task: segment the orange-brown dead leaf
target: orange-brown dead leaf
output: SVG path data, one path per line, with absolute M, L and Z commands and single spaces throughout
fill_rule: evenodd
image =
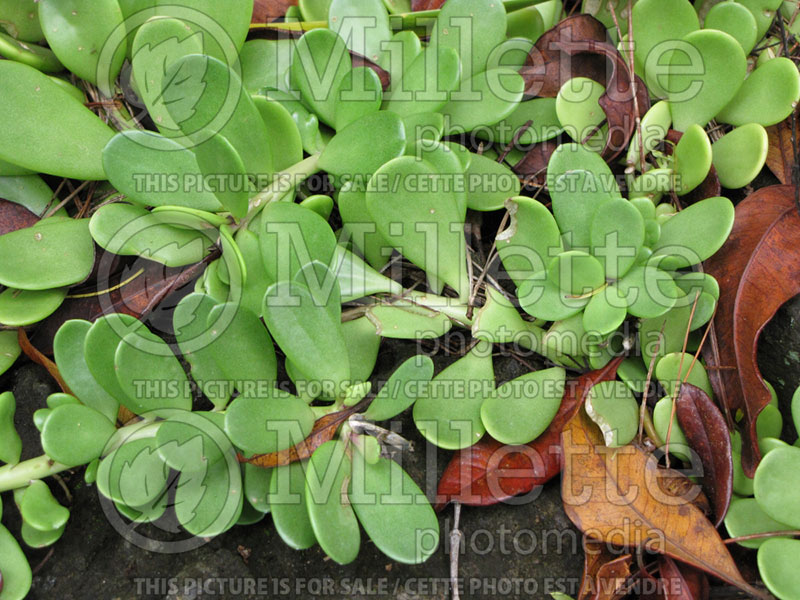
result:
M 692 496 L 673 496 L 662 492 L 659 479 L 665 475 L 652 454 L 632 445 L 619 448 L 605 448 L 600 429 L 580 410 L 563 431 L 564 468 L 562 478 L 562 497 L 566 513 L 576 526 L 589 538 L 632 549 L 642 548 L 675 558 L 705 571 L 759 598 L 769 597 L 745 582 L 715 527 L 692 502 Z

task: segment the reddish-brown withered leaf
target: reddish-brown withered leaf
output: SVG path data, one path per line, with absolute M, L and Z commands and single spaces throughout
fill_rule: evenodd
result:
M 537 439 L 527 445 L 519 446 L 507 446 L 487 436 L 472 447 L 461 450 L 454 454 L 444 471 L 438 485 L 435 509 L 441 511 L 450 501 L 472 506 L 489 506 L 532 491 L 557 475 L 561 470 L 561 456 L 560 439 L 561 431 L 582 404 L 590 387 L 601 381 L 614 379 L 621 359 L 616 359 L 602 369 L 588 373 L 568 382 L 560 408 L 550 425 Z
M 264 468 L 271 468 L 288 465 L 294 462 L 310 458 L 314 451 L 323 444 L 333 438 L 340 425 L 353 414 L 362 410 L 368 405 L 368 401 L 362 401 L 356 405 L 340 411 L 326 415 L 316 421 L 309 436 L 301 442 L 289 448 L 272 453 L 257 455 L 247 458 L 239 453 L 238 458 L 239 462 L 252 464 Z
M 413 12 L 423 11 L 428 10 L 433 10 L 441 8 L 445 2 L 445 0 L 411 0 L 411 8 Z
M 633 445 L 616 448 L 606 448 L 600 430 L 583 411 L 578 411 L 565 427 L 562 437 L 564 468 L 562 475 L 562 498 L 567 515 L 586 536 L 596 540 L 632 549 L 642 548 L 678 559 L 712 574 L 759 598 L 768 598 L 744 580 L 715 527 L 691 501 L 691 497 L 670 495 L 663 492 L 658 480 L 665 475 L 653 454 Z
M 606 62 L 604 57 L 598 54 L 584 54 L 574 57 L 564 52 L 561 44 L 590 40 L 597 42 L 607 42 L 606 27 L 599 21 L 588 14 L 577 14 L 563 20 L 540 37 L 529 53 L 525 63 L 520 70 L 526 86 L 525 92 L 527 96 L 556 97 L 561 87 L 569 80 L 578 76 L 586 77 L 602 83 L 606 80 Z
M 722 413 L 704 391 L 688 383 L 681 384 L 676 404 L 676 412 L 678 420 L 691 448 L 699 455 L 703 468 L 703 487 L 711 503 L 715 517 L 714 522 L 719 527 L 727 512 L 731 499 L 733 480 L 733 466 L 730 433 Z
M 37 223 L 39 220 L 38 216 L 19 204 L 0 199 L 0 235 L 6 234 L 11 232 L 30 227 Z
M 638 116 L 643 116 L 650 106 L 649 94 L 645 84 L 640 78 L 636 77 L 636 95 L 634 95 L 627 65 L 619 51 L 613 45 L 593 40 L 580 40 L 572 42 L 558 42 L 563 52 L 562 56 L 567 55 L 576 61 L 585 56 L 601 56 L 608 60 L 611 66 L 609 74 L 600 82 L 607 88 L 598 101 L 606 116 L 608 134 L 605 147 L 601 153 L 606 160 L 611 160 L 626 149 L 636 127 L 637 107 L 639 111 Z
M 710 592 L 707 576 L 703 572 L 684 564 L 678 563 L 667 556 L 662 556 L 659 565 L 659 570 L 663 586 L 665 600 L 707 600 Z
M 792 116 L 775 125 L 766 128 L 768 135 L 768 150 L 766 164 L 770 170 L 778 179 L 783 184 L 792 184 L 792 172 L 795 162 L 793 145 L 791 140 L 792 136 Z
M 609 161 L 618 155 L 626 148 L 635 128 L 638 107 L 640 116 L 646 112 L 650 105 L 648 91 L 643 81 L 635 75 L 636 91 L 634 96 L 630 72 L 624 59 L 615 46 L 607 42 L 606 29 L 599 21 L 588 15 L 580 14 L 565 19 L 541 36 L 529 53 L 525 64 L 519 69 L 526 85 L 525 93 L 530 96 L 555 97 L 563 84 L 570 79 L 577 76 L 587 77 L 605 86 L 606 90 L 598 101 L 605 114 L 608 127 L 607 142 L 601 154 Z
M 766 233 L 754 252 L 742 276 L 737 295 L 734 310 L 733 343 L 737 360 L 739 377 L 750 414 L 748 438 L 753 442 L 757 441 L 756 422 L 758 414 L 770 401 L 771 396 L 760 374 L 757 362 L 757 343 L 762 329 L 772 318 L 783 303 L 800 293 L 800 247 L 797 242 L 800 229 L 800 216 L 793 206 L 782 214 Z
M 550 159 L 555 150 L 561 142 L 557 139 L 551 139 L 535 144 L 512 169 L 521 179 L 525 184 L 532 185 L 544 185 L 546 178 L 546 170 Z
M 49 317 L 37 326 L 35 333 L 35 340 L 41 350 L 46 354 L 52 354 L 52 341 L 57 331 L 64 322 L 71 319 L 84 319 L 92 322 L 104 314 L 122 313 L 138 318 L 143 318 L 160 309 L 163 301 L 172 294 L 187 289 L 188 285 L 201 275 L 209 261 L 219 256 L 216 250 L 205 261 L 179 268 L 169 268 L 157 263 L 141 259 L 104 281 L 96 281 L 91 285 L 71 290 L 65 302 Z
M 251 23 L 255 24 L 266 23 L 284 15 L 288 7 L 297 4 L 297 0 L 255 0 L 254 3 Z
M 610 600 L 628 595 L 624 590 L 624 585 L 631 573 L 632 554 L 628 553 L 612 552 L 607 544 L 583 538 L 584 558 L 584 570 L 577 600 Z
M 769 394 L 758 394 L 758 388 L 765 390 L 760 382 L 755 390 L 744 389 L 740 374 L 745 365 L 739 363 L 734 336 L 734 323 L 741 318 L 763 320 L 755 330 L 756 334 L 775 312 L 766 312 L 766 305 L 774 305 L 774 295 L 779 293 L 780 285 L 773 289 L 773 278 L 781 277 L 785 269 L 778 268 L 778 264 L 770 265 L 766 280 L 756 286 L 766 286 L 766 293 L 756 299 L 755 313 L 745 314 L 744 304 L 737 307 L 740 284 L 752 256 L 765 234 L 781 215 L 793 208 L 793 187 L 781 185 L 762 188 L 749 196 L 736 206 L 734 224 L 729 238 L 719 251 L 704 263 L 704 270 L 718 280 L 720 288 L 720 296 L 713 322 L 713 328 L 703 352 L 715 398 L 720 404 L 729 425 L 734 423 L 734 417 L 740 410 L 744 417 L 742 423 L 742 463 L 745 473 L 752 477 L 760 458 L 755 427 L 757 415 L 769 401 Z M 794 256 L 794 265 L 800 265 L 796 243 L 790 240 L 787 248 L 779 249 L 777 263 L 791 263 Z M 749 349 L 755 351 L 755 336 Z M 750 368 L 755 369 L 755 363 L 751 361 Z

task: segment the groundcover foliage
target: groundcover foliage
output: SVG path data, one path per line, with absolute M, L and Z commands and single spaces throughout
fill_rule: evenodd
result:
M 453 0 L 429 3 L 346 0 L 301 2 L 276 23 L 252 23 L 253 1 L 20 0 L 0 8 L 0 265 L 0 374 L 24 351 L 48 367 L 62 387 L 33 417 L 45 455 L 24 461 L 11 392 L 0 396 L 0 491 L 11 491 L 23 524 L 17 538 L 34 549 L 54 545 L 68 525 L 70 512 L 53 497 L 46 477 L 85 466 L 85 479 L 130 522 L 155 522 L 170 510 L 188 533 L 205 539 L 271 515 L 277 533 L 293 549 L 318 545 L 342 565 L 356 559 L 364 532 L 392 561 L 422 563 L 439 548 L 439 524 L 428 498 L 395 458 L 404 441 L 379 424 L 409 409 L 422 436 L 444 449 L 478 453 L 493 445 L 568 450 L 581 435 L 592 448 L 662 449 L 668 460 L 700 461 L 710 475 L 703 480 L 711 521 L 699 512 L 697 530 L 724 522 L 731 537 L 800 528 L 796 500 L 799 449 L 781 441 L 782 415 L 774 404 L 761 403 L 744 438 L 733 426 L 746 417 L 728 406 L 700 357 L 710 324 L 729 287 L 703 268 L 735 231 L 739 210 L 721 191 L 749 186 L 768 160 L 769 127 L 785 124 L 800 96 L 800 77 L 783 41 L 795 33 L 796 2 L 652 0 L 629 1 Z M 455 329 L 470 337 L 466 351 L 439 373 L 423 352 L 398 365 L 387 382 L 371 381 L 383 337 L 429 341 Z M 750 539 L 766 587 L 781 598 L 798 598 L 796 541 L 786 536 Z M 32 572 L 16 538 L 0 525 L 0 600 L 25 597 Z M 661 549 L 660 577 L 667 578 L 676 558 L 753 593 L 720 541 L 717 561 L 702 562 L 700 550 Z M 546 367 L 497 384 L 492 356 L 498 344 L 538 354 Z M 496 218 L 500 225 L 481 260 L 464 233 Z M 529 483 L 541 483 L 562 469 L 557 460 Z M 567 513 L 585 531 L 591 524 L 579 509 Z M 765 456 L 756 470 L 751 448 Z

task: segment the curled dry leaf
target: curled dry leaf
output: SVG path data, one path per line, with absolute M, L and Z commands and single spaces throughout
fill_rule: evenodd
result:
M 664 600 L 707 600 L 710 592 L 708 578 L 704 573 L 684 564 L 678 563 L 667 556 L 662 556 L 659 563 L 659 573 L 663 582 Z
M 766 163 L 771 172 L 775 175 L 782 184 L 792 184 L 792 173 L 795 163 L 794 151 L 792 141 L 792 116 L 775 125 L 766 128 L 768 135 L 768 150 Z
M 757 442 L 756 421 L 757 415 L 770 402 L 771 396 L 760 374 L 757 362 L 757 343 L 762 329 L 772 318 L 783 303 L 800 293 L 800 249 L 797 244 L 797 233 L 800 229 L 800 216 L 793 206 L 782 214 L 766 233 L 753 254 L 742 276 L 737 295 L 734 313 L 733 342 L 742 389 L 747 399 L 748 408 L 756 412 L 750 415 L 749 430 L 749 439 Z
M 365 410 L 370 400 L 369 399 L 341 411 L 325 415 L 316 421 L 309 436 L 300 443 L 288 448 L 275 452 L 257 455 L 247 458 L 240 454 L 238 458 L 239 462 L 252 464 L 264 468 L 272 468 L 280 466 L 285 466 L 294 462 L 310 458 L 316 449 L 333 438 L 341 424 L 353 414 Z
M 605 113 L 608 126 L 608 136 L 601 155 L 607 160 L 612 160 L 626 149 L 636 127 L 637 105 L 639 118 L 650 108 L 649 93 L 643 81 L 636 76 L 636 94 L 634 95 L 629 71 L 623 57 L 615 47 L 608 43 L 591 40 L 581 40 L 573 42 L 564 42 L 560 44 L 564 52 L 576 60 L 585 55 L 605 57 L 611 63 L 611 70 L 605 81 L 599 81 L 606 86 L 606 90 L 597 101 Z
M 607 78 L 605 58 L 599 54 L 581 54 L 577 56 L 565 52 L 562 45 L 566 43 L 592 41 L 604 44 L 607 40 L 606 27 L 599 21 L 588 14 L 578 14 L 567 18 L 546 32 L 537 40 L 520 72 L 526 84 L 525 94 L 529 96 L 556 97 L 563 84 L 575 77 L 587 77 L 603 84 Z
M 38 216 L 19 204 L 0 199 L 0 235 L 6 234 L 11 232 L 30 227 L 37 223 L 39 220 Z
M 745 582 L 715 527 L 691 501 L 691 497 L 665 495 L 657 482 L 665 473 L 658 465 L 655 456 L 633 445 L 616 448 L 606 448 L 600 430 L 583 411 L 578 411 L 565 428 L 562 435 L 564 466 L 562 478 L 562 497 L 566 513 L 576 526 L 590 538 L 632 549 L 642 548 L 678 559 L 703 570 L 759 598 L 769 597 Z
M 537 439 L 527 445 L 519 446 L 508 446 L 486 436 L 476 444 L 455 453 L 442 474 L 437 491 L 436 511 L 455 501 L 469 506 L 489 506 L 529 492 L 549 481 L 561 472 L 561 430 L 583 404 L 588 389 L 596 383 L 613 379 L 622 359 L 618 358 L 602 369 L 585 374 L 575 380 L 568 381 L 560 408 L 550 425 Z
M 793 186 L 770 186 L 756 191 L 737 205 L 732 233 L 721 249 L 704 263 L 705 271 L 716 278 L 720 287 L 720 297 L 708 343 L 704 346 L 703 353 L 712 387 L 730 426 L 734 424 L 734 417 L 740 410 L 743 417 L 741 427 L 743 436 L 742 461 L 745 473 L 752 477 L 760 458 L 756 428 L 757 416 L 771 398 L 761 381 L 755 358 L 757 337 L 765 323 L 770 320 L 781 304 L 797 293 L 792 291 L 800 271 L 800 253 L 788 227 L 797 220 L 796 211 L 793 217 L 788 216 L 793 210 Z M 767 238 L 766 234 L 779 219 L 786 221 Z M 753 262 L 752 271 L 748 265 Z
M 608 135 L 601 155 L 607 160 L 612 160 L 625 149 L 635 130 L 638 106 L 638 116 L 643 115 L 650 106 L 649 93 L 643 81 L 634 75 L 636 92 L 635 96 L 630 72 L 624 59 L 616 47 L 608 43 L 605 26 L 592 16 L 583 13 L 567 18 L 541 36 L 529 53 L 525 63 L 519 70 L 526 84 L 525 94 L 529 96 L 555 97 L 565 82 L 575 77 L 587 77 L 605 86 L 605 91 L 598 101 L 605 114 L 608 130 Z M 552 140 L 535 145 L 514 167 L 514 171 L 524 179 L 540 174 L 558 142 Z
M 714 509 L 715 525 L 720 526 L 730 504 L 733 484 L 733 465 L 730 433 L 722 413 L 704 391 L 688 383 L 683 383 L 676 401 L 677 418 L 690 446 L 699 456 L 703 466 L 703 487 Z
M 578 596 L 578 600 L 610 600 L 627 595 L 624 591 L 626 583 L 631 573 L 630 568 L 633 558 L 630 553 L 612 552 L 607 544 L 584 538 L 583 542 L 584 556 L 584 571 Z

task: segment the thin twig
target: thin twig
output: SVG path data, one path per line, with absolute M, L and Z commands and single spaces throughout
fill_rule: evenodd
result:
M 474 311 L 474 302 L 479 289 L 488 273 L 489 267 L 498 253 L 496 246 L 496 236 L 490 249 L 486 264 L 483 269 L 480 275 L 473 286 L 468 301 L 468 306 L 467 317 L 471 319 Z M 510 214 L 507 210 L 498 228 L 498 234 L 504 230 L 509 218 Z M 471 261 L 469 262 L 470 270 L 470 281 L 472 280 Z
M 656 345 L 649 364 L 645 384 L 640 411 L 640 418 L 638 436 L 638 440 L 640 445 L 642 444 L 645 418 L 646 414 L 647 399 L 649 395 L 649 391 L 656 358 L 660 350 L 660 347 L 663 340 L 663 333 L 666 323 L 666 318 L 662 323 Z
M 639 147 L 640 169 L 641 173 L 645 171 L 645 155 L 643 145 L 643 137 L 641 123 L 641 117 L 638 99 L 638 94 L 635 71 L 634 54 L 633 18 L 632 11 L 632 0 L 628 0 L 628 40 L 627 44 L 628 54 L 628 67 L 630 82 L 630 88 L 633 100 L 638 146 Z M 608 6 L 617 29 L 620 40 L 622 39 L 622 33 L 612 0 L 608 0 Z
M 43 218 L 47 218 L 51 216 L 63 208 L 81 192 L 85 188 L 92 182 L 90 181 L 84 181 L 73 191 L 57 205 L 51 208 L 44 214 Z
M 725 539 L 723 543 L 727 544 L 738 543 L 743 541 L 747 541 L 767 538 L 776 537 L 800 537 L 800 531 L 796 530 L 785 530 L 781 531 L 765 532 L 751 534 Z
M 458 586 L 459 555 L 463 538 L 463 534 L 459 528 L 461 505 L 459 502 L 454 502 L 454 526 L 450 533 L 450 578 L 452 590 L 452 600 L 460 600 L 459 585 Z
M 512 141 L 506 146 L 498 157 L 496 162 L 502 163 L 511 150 L 515 148 L 523 134 L 530 128 L 533 122 L 532 120 L 528 120 L 519 128 L 512 139 Z
M 673 422 L 675 418 L 677 406 L 677 399 L 682 382 L 678 381 L 675 385 L 673 390 L 671 411 L 667 434 L 665 442 L 665 459 L 667 468 L 670 468 L 669 449 L 670 439 L 673 427 Z M 689 317 L 680 358 L 678 370 L 678 376 L 680 377 L 689 337 L 691 329 L 691 325 L 700 296 L 699 290 L 695 297 Z

